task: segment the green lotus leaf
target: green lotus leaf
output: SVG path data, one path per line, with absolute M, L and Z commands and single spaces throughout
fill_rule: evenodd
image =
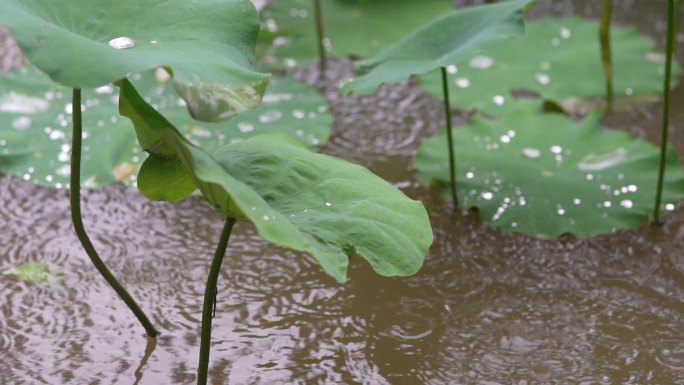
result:
M 432 19 L 453 9 L 452 1 L 448 0 L 326 0 L 321 2 L 328 54 L 338 57 L 368 57 L 398 40 L 412 30 Z M 266 53 L 266 58 L 260 57 L 260 60 L 267 59 L 273 66 L 288 67 L 305 65 L 318 58 L 318 47 L 314 16 L 313 0 L 273 0 L 261 13 L 263 24 L 258 46 Z
M 344 85 L 343 92 L 371 93 L 383 84 L 392 84 L 407 80 L 410 76 L 423 74 L 473 56 L 478 53 L 502 43 L 512 36 L 522 35 L 525 31 L 522 16 L 524 9 L 532 0 L 513 0 L 503 2 L 453 11 L 435 19 L 416 30 L 385 50 L 370 58 L 359 63 L 358 69 L 362 75 L 353 81 Z
M 0 172 L 16 175 L 29 182 L 62 188 L 68 184 L 70 171 L 71 113 L 70 89 L 56 84 L 32 67 L 23 67 L 6 76 L 0 76 Z M 193 142 L 212 152 L 223 144 L 242 140 L 258 134 L 276 131 L 286 133 L 309 146 L 325 142 L 329 135 L 332 122 L 325 99 L 312 88 L 289 77 L 276 78 L 270 83 L 263 102 L 258 108 L 240 114 L 238 118 L 222 123 L 197 122 L 188 115 L 184 101 L 174 92 L 165 72 L 157 69 L 155 76 L 151 72 L 131 75 L 136 86 L 159 111 L 165 115 Z M 96 187 L 121 182 L 131 185 L 135 184 L 137 171 L 145 158 L 138 143 L 133 126 L 128 119 L 120 117 L 118 111 L 118 87 L 107 85 L 99 88 L 83 90 L 83 104 L 84 140 L 82 172 L 85 187 Z
M 513 91 L 522 90 L 532 91 L 542 98 L 560 102 L 573 113 L 578 99 L 601 98 L 605 95 L 605 83 L 598 40 L 598 22 L 574 17 L 563 20 L 548 18 L 526 23 L 526 33 L 523 39 L 514 39 L 485 55 L 477 55 L 449 63 L 449 78 L 454 94 L 452 105 L 465 110 L 479 110 L 492 115 L 502 115 L 511 105 Z M 659 53 L 656 44 L 648 38 L 643 36 L 633 27 L 614 27 L 611 32 L 614 72 L 614 87 L 619 104 L 630 105 L 629 100 L 638 101 L 649 95 L 656 99 L 662 92 L 665 55 Z M 422 86 L 435 97 L 442 99 L 442 88 L 441 77 L 431 74 L 420 77 Z
M 45 264 L 37 262 L 27 262 L 6 270 L 1 273 L 4 275 L 9 275 L 14 276 L 19 279 L 25 281 L 42 284 L 48 284 L 55 283 L 58 279 L 58 273 Z
M 321 265 L 325 272 L 341 282 L 345 280 L 349 257 L 355 252 L 367 259 L 376 272 L 384 276 L 411 275 L 421 267 L 426 252 L 432 241 L 432 234 L 427 213 L 421 203 L 410 199 L 391 185 L 362 167 L 333 157 L 314 153 L 290 137 L 278 134 L 263 135 L 222 147 L 212 156 L 190 142 L 169 122 L 144 101 L 127 80 L 122 83 L 121 113 L 132 120 L 139 134 L 147 132 L 146 138 L 159 137 L 159 142 L 153 146 L 158 152 L 152 152 L 149 159 L 162 159 L 157 164 L 164 168 L 163 161 L 180 162 L 207 200 L 228 217 L 246 219 L 252 222 L 262 237 L 275 244 L 311 254 Z
M 328 140 L 333 121 L 327 102 L 315 89 L 289 76 L 273 77 L 259 107 L 242 113 L 230 121 L 216 124 L 206 124 L 191 119 L 185 110 L 176 106 L 183 103 L 163 81 L 164 75 L 157 70 L 157 80 L 147 76 L 137 80 L 132 77 L 131 81 L 140 92 L 147 95 L 146 90 L 154 90 L 154 95 L 147 97 L 162 114 L 184 133 L 191 136 L 194 141 L 210 152 L 227 142 L 233 142 L 257 135 L 274 132 L 284 133 L 292 136 L 309 147 L 314 148 Z M 215 138 L 210 131 L 221 132 Z
M 463 207 L 476 207 L 484 220 L 505 230 L 545 237 L 556 237 L 565 233 L 572 233 L 581 238 L 611 232 L 617 229 L 637 227 L 647 221 L 654 205 L 660 152 L 656 146 L 634 138 L 626 132 L 602 129 L 598 114 L 589 115 L 583 122 L 575 123 L 564 115 L 535 112 L 537 103 L 518 103 L 499 120 L 488 120 L 476 115 L 465 127 L 454 130 L 458 194 Z M 425 142 L 418 151 L 416 165 L 421 183 L 435 185 L 446 200 L 450 198 L 446 132 L 442 131 L 436 137 Z M 684 194 L 684 177 L 674 149 L 668 151 L 663 209 L 672 210 Z
M 216 121 L 229 119 L 237 113 L 258 106 L 270 76 L 255 72 L 251 68 L 259 26 L 258 14 L 249 0 L 208 0 L 198 1 L 176 0 L 163 1 L 149 0 L 2 0 L 0 4 L 0 23 L 8 26 L 27 59 L 56 82 L 71 88 L 94 88 L 118 81 L 128 74 L 164 66 L 173 75 L 175 89 L 187 101 L 190 112 L 197 120 Z

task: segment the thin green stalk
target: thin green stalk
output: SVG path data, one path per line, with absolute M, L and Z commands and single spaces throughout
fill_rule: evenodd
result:
M 605 78 L 607 111 L 609 113 L 612 111 L 614 95 L 613 79 L 613 70 L 610 29 L 611 29 L 612 12 L 613 0 L 604 0 L 602 13 L 599 30 L 599 37 L 601 48 L 602 61 Z
M 223 228 L 217 248 L 212 261 L 205 289 L 202 317 L 201 331 L 200 354 L 197 385 L 206 385 L 208 376 L 211 336 L 212 318 L 215 302 L 215 295 L 217 288 L 217 283 L 225 253 L 232 230 L 236 220 L 228 217 Z
M 653 217 L 656 223 L 660 223 L 660 209 L 664 184 L 665 170 L 665 166 L 667 155 L 669 128 L 670 94 L 670 88 L 672 73 L 672 66 L 675 36 L 675 0 L 668 0 L 668 22 L 667 33 L 666 56 L 666 61 L 664 85 L 663 98 L 663 108 L 661 150 L 658 184 Z
M 98 271 L 119 296 L 126 304 L 134 314 L 144 328 L 148 336 L 155 337 L 159 334 L 140 307 L 126 290 L 108 269 L 97 253 L 85 230 L 82 219 L 80 200 L 80 179 L 82 132 L 81 95 L 81 89 L 75 87 L 72 98 L 73 123 L 70 188 L 71 215 L 73 226 L 78 238 L 87 254 Z
M 324 77 L 326 65 L 326 53 L 324 41 L 325 37 L 323 22 L 322 10 L 321 9 L 320 0 L 313 0 L 314 2 L 315 15 L 316 27 L 318 42 L 319 57 L 320 75 L 322 77 Z
M 444 102 L 444 104 L 448 145 L 449 157 L 450 179 L 450 185 L 452 197 L 455 207 L 459 206 L 456 187 L 456 170 L 454 150 L 454 144 L 452 128 L 452 122 L 451 109 L 449 97 L 448 80 L 447 71 L 445 67 L 441 67 Z

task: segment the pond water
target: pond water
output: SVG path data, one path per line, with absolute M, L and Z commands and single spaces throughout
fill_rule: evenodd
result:
M 410 163 L 419 142 L 433 135 L 442 123 L 441 103 L 425 95 L 414 84 L 386 87 L 374 96 L 342 99 L 331 86 L 352 71 L 349 61 L 333 61 L 329 69 L 330 81 L 318 85 L 329 98 L 336 118 L 332 140 L 322 151 L 362 163 L 428 206 L 436 238 L 422 270 L 415 277 L 398 279 L 378 278 L 360 258 L 353 259 L 347 285 L 339 285 L 322 273 L 309 257 L 268 245 L 244 222 L 236 227 L 220 279 L 210 369 L 213 384 L 680 384 L 684 384 L 684 208 L 668 214 L 663 228 L 649 226 L 585 240 L 546 241 L 502 232 L 479 222 L 473 214 L 456 213 L 430 189 L 418 186 Z M 202 297 L 208 267 L 223 220 L 198 198 L 174 205 L 148 202 L 135 191 L 116 186 L 83 194 L 86 227 L 105 260 L 162 331 L 157 340 L 147 339 L 135 319 L 95 271 L 71 231 L 67 192 L 29 185 L 13 177 L 1 177 L 0 188 L 0 271 L 27 261 L 41 261 L 61 270 L 61 283 L 52 286 L 36 285 L 0 275 L 0 384 L 193 384 L 197 364 Z M 637 24 L 641 31 L 663 42 L 665 0 L 617 0 L 615 16 L 620 23 Z M 621 128 L 654 142 L 658 140 L 660 105 L 648 105 L 605 121 L 609 127 Z M 597 15 L 600 1 L 539 1 L 533 13 Z M 684 154 L 684 108 L 684 87 L 680 86 L 674 97 L 672 139 L 680 154 Z M 2 68 L 19 60 L 3 33 Z M 316 83 L 315 67 L 298 73 L 299 77 Z

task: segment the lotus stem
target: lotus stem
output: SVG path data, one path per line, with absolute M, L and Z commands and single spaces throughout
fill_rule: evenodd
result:
M 200 354 L 197 385 L 207 385 L 209 363 L 211 336 L 212 319 L 215 302 L 215 295 L 217 288 L 217 282 L 226 250 L 231 233 L 236 220 L 228 217 L 223 228 L 217 248 L 212 261 L 205 289 L 202 317 L 201 331 Z
M 152 324 L 140 307 L 132 297 L 109 270 L 98 254 L 87 234 L 83 225 L 80 202 L 80 179 L 82 135 L 81 88 L 74 88 L 72 96 L 73 126 L 71 164 L 70 189 L 71 216 L 74 229 L 81 244 L 97 270 L 127 305 L 144 328 L 148 337 L 156 337 L 159 333 Z
M 448 146 L 449 158 L 450 180 L 450 186 L 452 198 L 455 207 L 459 206 L 456 187 L 456 168 L 454 150 L 454 144 L 452 128 L 452 122 L 451 109 L 449 97 L 448 80 L 447 71 L 445 67 L 441 67 L 445 114 Z
M 314 4 L 316 27 L 317 37 L 318 41 L 319 59 L 320 76 L 321 78 L 325 77 L 326 61 L 326 51 L 324 42 L 325 36 L 323 21 L 322 11 L 321 7 L 320 0 L 313 0 Z
M 614 95 L 613 78 L 612 49 L 611 51 L 611 27 L 613 0 L 604 0 L 602 13 L 599 30 L 599 36 L 601 48 L 602 61 L 605 78 L 606 96 L 606 112 L 608 113 L 612 112 Z
M 669 128 L 670 94 L 670 88 L 672 73 L 672 69 L 675 35 L 675 0 L 668 0 L 668 17 L 665 72 L 663 96 L 663 111 L 661 141 L 661 151 L 658 182 L 653 218 L 656 223 L 660 223 L 660 215 L 663 190 L 665 173 L 665 167 L 667 155 Z

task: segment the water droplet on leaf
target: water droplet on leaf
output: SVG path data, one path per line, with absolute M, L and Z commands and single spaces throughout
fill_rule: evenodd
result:
M 597 171 L 612 167 L 623 162 L 627 159 L 627 151 L 621 147 L 611 152 L 600 154 L 590 154 L 586 156 L 578 163 L 577 168 L 583 171 Z
M 455 82 L 456 86 L 460 88 L 468 88 L 470 85 L 470 81 L 466 78 L 457 78 Z
M 535 76 L 535 78 L 540 85 L 545 86 L 549 84 L 551 80 L 549 75 L 542 73 L 537 73 Z
M 469 64 L 471 68 L 485 70 L 491 68 L 495 63 L 494 59 L 488 56 L 481 55 L 477 55 L 479 56 L 476 56 L 470 60 Z
M 14 129 L 19 130 L 25 130 L 29 128 L 31 126 L 32 122 L 31 118 L 30 118 L 26 116 L 21 116 L 21 117 L 14 119 L 11 124 Z
M 523 155 L 528 158 L 532 159 L 536 159 L 540 157 L 541 155 L 541 151 L 535 148 L 523 148 L 522 151 Z
M 123 36 L 124 37 L 118 37 L 110 40 L 109 42 L 109 46 L 115 49 L 129 49 L 135 47 L 135 42 L 136 41 L 131 38 Z

